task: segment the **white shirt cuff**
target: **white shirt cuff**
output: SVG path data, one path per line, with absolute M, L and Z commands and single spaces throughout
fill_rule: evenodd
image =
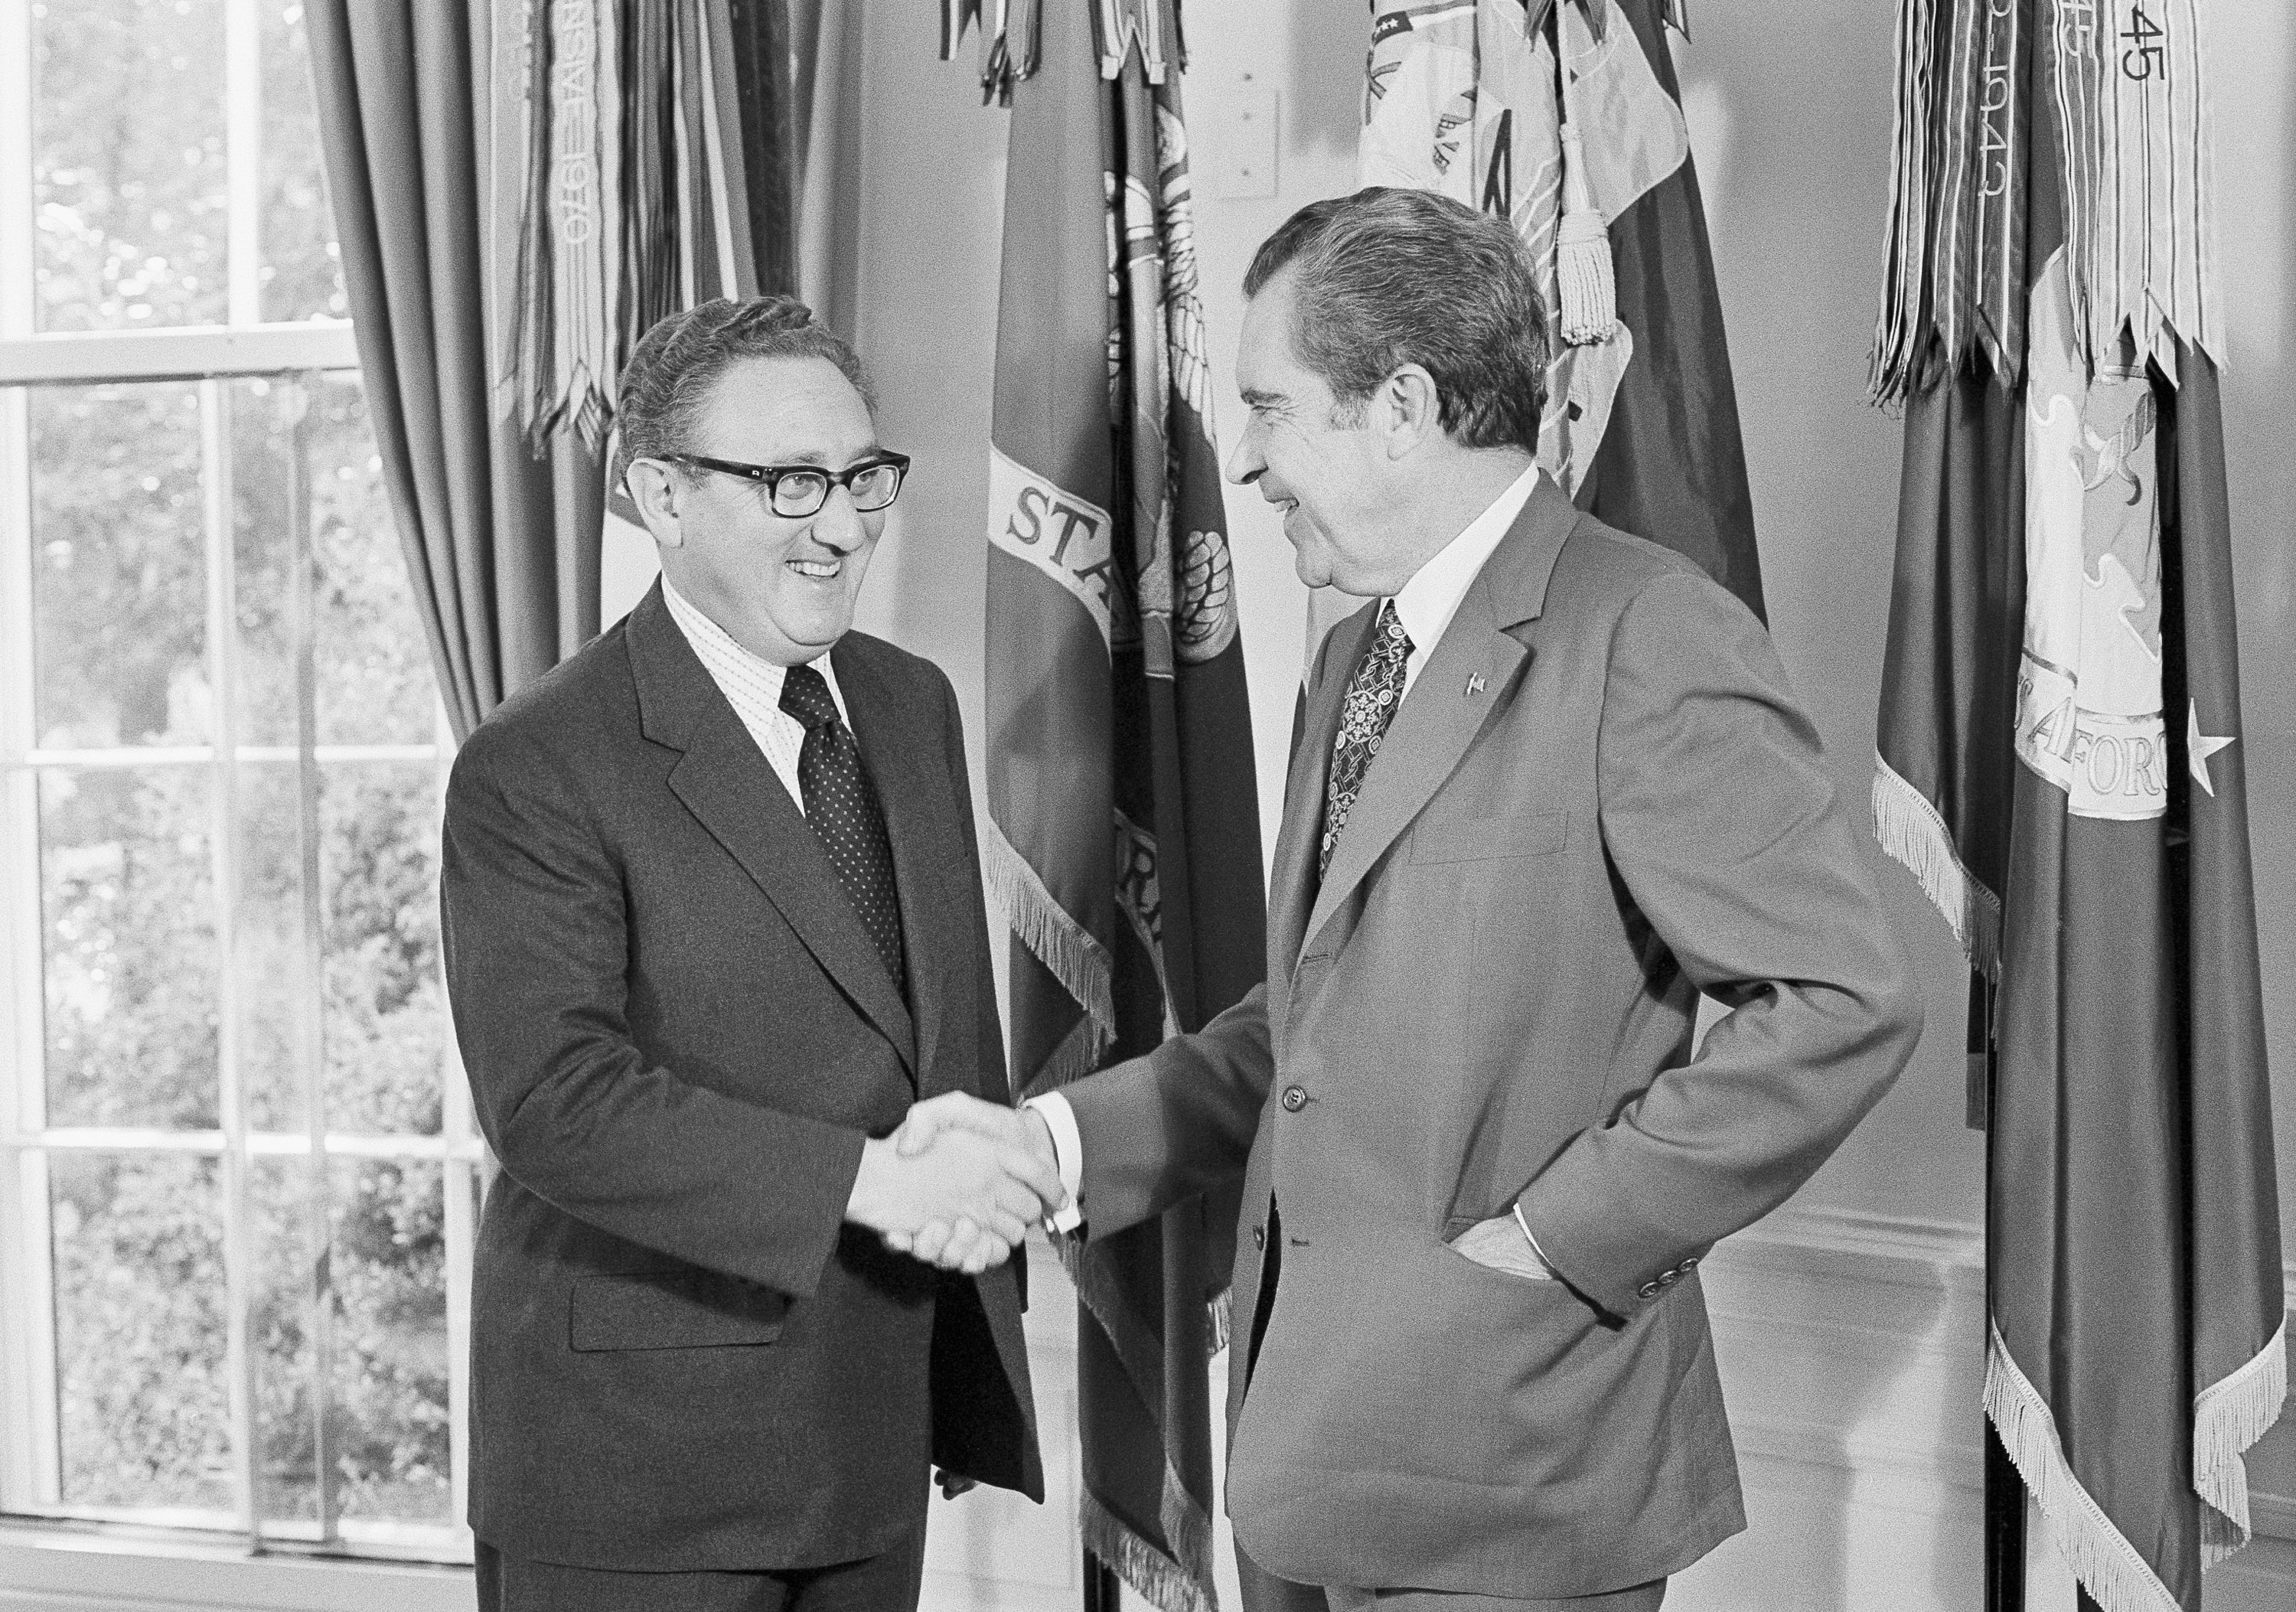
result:
M 1545 1254 L 1523 1216 L 1518 1201 L 1512 1208 L 1512 1215 L 1529 1244 L 1534 1255 L 1549 1273 L 1559 1278 L 1560 1274 L 1552 1262 Z
M 1067 1199 L 1046 1219 L 1046 1230 L 1056 1234 L 1073 1231 L 1083 1222 L 1078 1200 L 1081 1178 L 1081 1139 L 1071 1106 L 1061 1093 L 1050 1092 L 1026 1100 L 1021 1106 L 1042 1115 L 1053 1143 L 1058 1172 Z

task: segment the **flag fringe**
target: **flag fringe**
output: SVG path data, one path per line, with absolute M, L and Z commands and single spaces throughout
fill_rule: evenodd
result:
M 2178 1600 L 2079 1482 L 2064 1455 L 2050 1408 L 2015 1362 L 1997 1325 L 1990 1325 L 1984 1408 L 2027 1488 L 2054 1526 L 2061 1552 L 2083 1587 L 2104 1612 L 2180 1612 Z
M 2203 1567 L 2212 1567 L 2249 1542 L 2251 1532 L 2246 1472 L 2242 1455 L 2277 1421 L 2288 1392 L 2285 1319 L 2263 1349 L 2237 1369 L 2202 1390 L 2194 1398 L 2194 1484 L 2206 1508 L 2203 1512 Z
M 1213 1573 L 1213 1526 L 1208 1510 L 1184 1485 L 1167 1452 L 1160 1508 L 1160 1524 L 1173 1551 L 1173 1559 L 1215 1609 L 1218 1602 Z
M 1056 901 L 1034 868 L 1008 841 L 992 816 L 984 825 L 985 872 L 990 892 L 1004 910 L 1009 929 L 1081 1006 L 1093 1030 L 1087 1056 L 1075 1074 L 1085 1073 L 1116 1036 L 1112 996 L 1112 961 L 1106 949 Z M 1029 1084 L 1043 1089 L 1042 1074 Z
M 1969 871 L 1960 859 L 1946 825 L 1931 802 L 1878 754 L 1871 795 L 1875 835 L 1882 851 L 1910 871 L 1952 929 L 1974 970 L 1991 980 L 1998 977 L 2000 912 L 1998 898 Z
M 1163 1612 L 1218 1612 L 1217 1600 L 1210 1588 L 1209 1523 L 1204 1524 L 1206 1577 L 1199 1583 L 1187 1569 L 1119 1519 L 1086 1491 L 1079 1501 L 1079 1528 L 1084 1548 L 1111 1567 L 1135 1591 Z M 1168 1467 L 1166 1471 L 1164 1509 L 1168 1517 L 1175 1482 Z

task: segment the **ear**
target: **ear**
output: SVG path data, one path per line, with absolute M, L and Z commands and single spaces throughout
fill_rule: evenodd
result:
M 1418 450 L 1430 438 L 1441 435 L 1440 397 L 1430 371 L 1416 363 L 1403 366 L 1387 378 L 1370 400 L 1374 420 L 1381 431 L 1389 459 L 1401 459 Z
M 627 471 L 625 483 L 649 531 L 658 543 L 669 547 L 683 547 L 680 504 L 692 489 L 674 467 L 656 459 L 640 458 L 633 461 Z

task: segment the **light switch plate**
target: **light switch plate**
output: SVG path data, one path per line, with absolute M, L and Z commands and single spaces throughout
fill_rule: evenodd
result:
M 1277 189 L 1278 103 L 1275 89 L 1251 71 L 1240 72 L 1214 90 L 1207 107 L 1210 126 L 1198 134 L 1196 144 L 1210 160 L 1203 182 L 1210 195 L 1228 200 L 1274 197 Z

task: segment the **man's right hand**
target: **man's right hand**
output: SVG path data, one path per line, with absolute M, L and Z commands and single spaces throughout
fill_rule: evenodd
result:
M 890 1139 L 866 1141 L 845 1218 L 880 1232 L 892 1246 L 905 1249 L 930 1227 L 955 1228 L 963 1255 L 935 1262 L 974 1275 L 1004 1260 L 1024 1239 L 1028 1225 L 1064 1197 L 1056 1168 L 1021 1136 L 952 1125 L 932 1135 L 927 1146 Z
M 1038 1165 L 1037 1187 L 1046 1213 L 1057 1212 L 1069 1199 L 1051 1133 L 1043 1115 L 1031 1107 L 1012 1108 L 964 1093 L 950 1093 L 916 1104 L 891 1139 L 905 1157 L 938 1145 L 947 1135 L 968 1131 L 1026 1150 Z M 980 1230 L 964 1221 L 935 1220 L 915 1232 L 888 1235 L 887 1241 L 895 1249 L 945 1269 L 966 1269 L 970 1264 Z

